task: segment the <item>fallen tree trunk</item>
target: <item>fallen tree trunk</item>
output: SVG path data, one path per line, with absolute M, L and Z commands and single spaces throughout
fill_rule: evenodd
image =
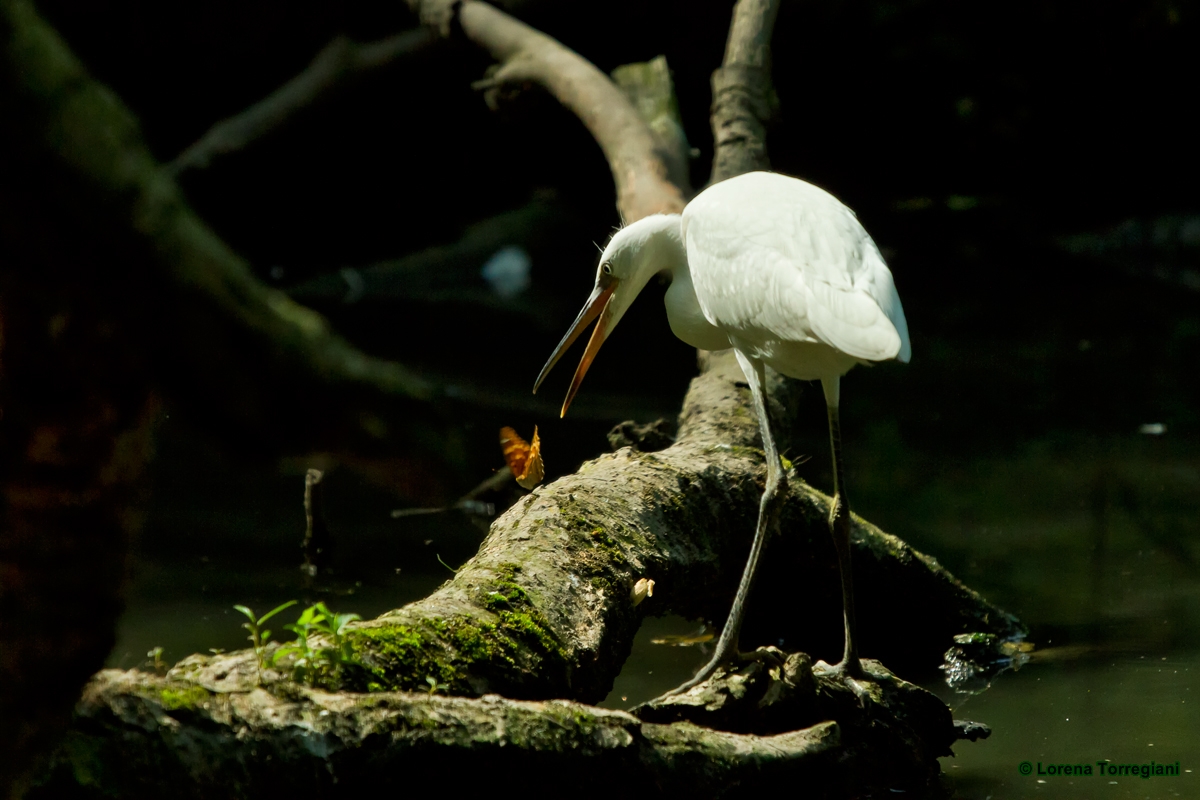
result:
M 49 779 L 31 797 L 71 798 L 90 791 L 127 798 L 210 798 L 288 796 L 353 798 L 437 786 L 463 793 L 502 785 L 505 796 L 543 791 L 572 776 L 575 794 L 619 796 L 630 791 L 652 796 L 714 796 L 723 787 L 751 787 L 795 779 L 813 785 L 829 784 L 840 735 L 837 723 L 827 722 L 809 729 L 765 737 L 714 731 L 685 723 L 667 725 L 644 723 L 626 712 L 603 710 L 567 701 L 528 702 L 489 695 L 479 700 L 398 693 L 358 696 L 302 690 L 287 699 L 264 692 L 187 696 L 164 705 L 159 697 L 175 697 L 168 681 L 143 674 L 104 671 L 88 686 L 76 727 L 69 736 Z
M 686 763 L 710 763 L 712 787 L 741 787 L 749 774 L 763 778 L 773 769 L 808 773 L 830 748 L 840 753 L 893 714 L 915 728 L 926 757 L 890 756 L 897 769 L 876 773 L 876 780 L 928 781 L 952 736 L 948 711 L 931 696 L 881 675 L 878 683 L 899 698 L 893 713 L 884 697 L 863 713 L 855 700 L 814 712 L 811 702 L 786 721 L 805 727 L 835 714 L 849 739 L 844 744 L 827 726 L 777 737 L 717 735 L 682 722 L 661 726 L 566 702 L 524 705 L 489 696 L 598 702 L 610 689 L 645 615 L 671 612 L 720 619 L 727 611 L 749 543 L 765 470 L 754 415 L 736 363 L 727 354 L 714 356 L 688 392 L 675 444 L 650 454 L 627 448 L 585 464 L 579 472 L 536 490 L 496 520 L 478 554 L 431 596 L 373 620 L 352 625 L 348 635 L 361 666 L 316 678 L 330 694 L 296 683 L 287 676 L 288 658 L 261 672 L 254 651 L 189 657 L 162 678 L 144 673 L 107 671 L 96 677 L 83 697 L 71 737 L 58 755 L 46 789 L 81 782 L 120 796 L 149 796 L 186 778 L 193 797 L 215 796 L 227 775 L 244 775 L 248 783 L 238 796 L 259 796 L 301 765 L 306 775 L 339 775 L 330 795 L 351 796 L 350 768 L 450 769 L 467 761 L 483 770 L 507 743 L 515 746 L 505 771 L 540 752 L 542 769 L 569 772 L 579 760 L 630 779 L 658 776 Z M 1009 637 L 1021 634 L 1020 623 L 959 583 L 932 560 L 860 519 L 855 521 L 855 560 L 862 573 L 864 650 L 884 661 L 912 662 L 914 650 L 928 662 L 949 647 L 955 633 L 985 631 Z M 780 539 L 827 541 L 828 498 L 793 478 Z M 790 592 L 805 604 L 810 582 L 836 592 L 831 553 L 801 546 Z M 779 380 L 773 393 L 781 421 L 791 418 L 798 385 Z M 640 576 L 656 580 L 655 596 L 635 607 L 629 591 Z M 428 687 L 427 677 L 466 700 L 407 694 Z M 907 740 L 891 734 L 871 744 L 871 759 Z M 844 789 L 845 775 L 826 769 L 821 780 Z M 752 600 L 751 615 L 772 610 Z M 807 691 L 831 696 L 837 686 Z
M 518 701 L 491 695 L 471 699 L 412 693 L 332 694 L 297 686 L 286 694 L 263 691 L 212 693 L 174 680 L 135 672 L 103 671 L 87 687 L 72 731 L 31 799 L 105 796 L 203 798 L 302 796 L 359 798 L 389 791 L 445 785 L 459 792 L 502 786 L 512 796 L 565 784 L 584 798 L 635 793 L 641 796 L 761 796 L 761 792 L 788 786 L 810 798 L 857 796 L 885 789 L 923 797 L 941 795 L 936 757 L 948 754 L 952 739 L 978 735 L 950 723 L 948 711 L 930 694 L 890 677 L 873 662 L 863 662 L 876 681 L 865 708 L 842 686 L 814 682 L 803 658 L 788 658 L 785 679 L 772 678 L 767 692 L 787 697 L 777 705 L 795 719 L 795 707 L 808 708 L 809 725 L 764 736 L 715 730 L 684 721 L 664 724 L 564 700 Z M 739 675 L 723 687 L 737 690 Z

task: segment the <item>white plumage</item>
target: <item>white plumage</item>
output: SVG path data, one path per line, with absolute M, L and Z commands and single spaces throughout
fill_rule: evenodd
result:
M 697 299 L 707 321 L 730 336 L 731 344 L 786 375 L 807 380 L 839 376 L 859 361 L 909 360 L 910 352 L 906 321 L 888 269 L 878 249 L 850 209 L 824 190 L 802 181 L 774 173 L 748 173 L 708 188 L 687 205 L 682 216 L 682 235 Z
M 850 515 L 841 456 L 839 415 L 840 378 L 856 364 L 893 360 L 908 362 L 911 352 L 904 313 L 890 273 L 877 247 L 851 210 L 829 193 L 802 180 L 772 173 L 755 171 L 705 188 L 679 215 L 653 215 L 617 231 L 603 251 L 593 294 L 536 379 L 535 392 L 557 360 L 593 319 L 599 318 L 562 407 L 564 415 L 596 353 L 643 287 L 656 274 L 666 274 L 672 282 L 665 295 L 668 319 L 675 336 L 703 350 L 733 348 L 751 389 L 763 439 L 768 476 L 751 552 L 729 617 L 710 663 L 676 692 L 704 680 L 735 657 L 742 615 L 767 534 L 786 495 L 786 480 L 770 431 L 765 395 L 766 365 L 791 378 L 822 381 L 828 411 L 835 481 L 830 523 L 841 570 L 846 634 L 843 660 L 832 670 L 851 681 L 863 675 L 857 652 L 850 552 Z

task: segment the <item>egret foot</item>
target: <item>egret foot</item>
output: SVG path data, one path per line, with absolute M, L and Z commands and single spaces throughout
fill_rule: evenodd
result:
M 788 654 L 773 646 L 766 646 L 747 652 L 734 651 L 726 656 L 714 657 L 695 675 L 683 684 L 646 703 L 647 706 L 664 703 L 689 692 L 702 684 L 712 681 L 719 681 L 731 674 L 740 671 L 748 664 L 760 664 L 767 670 L 781 669 L 788 659 Z
M 880 679 L 892 679 L 891 673 L 884 670 L 878 675 L 869 674 L 860 659 L 844 660 L 832 666 L 823 661 L 818 661 L 813 667 L 813 675 L 819 680 L 828 684 L 841 685 L 851 692 L 857 699 L 860 708 L 865 708 L 870 701 L 878 699 L 872 691 Z
M 765 647 L 738 655 L 738 662 L 717 669 L 713 677 L 686 690 L 673 692 L 635 707 L 632 712 L 643 720 L 663 723 L 688 721 L 701 726 L 740 732 L 775 733 L 802 728 L 822 720 L 817 708 L 817 687 L 813 676 L 811 659 L 804 653 L 786 653 L 774 647 Z
M 741 660 L 743 656 L 735 651 L 728 653 L 721 653 L 719 649 L 705 666 L 686 682 L 652 700 L 647 704 L 652 704 L 665 701 L 669 698 L 681 695 L 717 676 L 719 672 L 727 671 L 735 667 Z

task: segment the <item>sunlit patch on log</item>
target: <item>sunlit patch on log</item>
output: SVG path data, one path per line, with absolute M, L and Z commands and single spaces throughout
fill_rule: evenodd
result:
M 652 597 L 655 583 L 653 580 L 643 577 L 636 582 L 631 591 L 631 599 L 635 607 L 648 597 Z

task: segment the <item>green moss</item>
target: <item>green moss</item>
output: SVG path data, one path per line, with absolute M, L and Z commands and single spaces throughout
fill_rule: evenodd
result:
M 205 701 L 210 697 L 210 692 L 201 686 L 190 685 L 177 687 L 165 687 L 159 691 L 159 700 L 164 710 L 171 711 L 182 709 L 192 710 Z
M 425 685 L 425 677 L 430 676 L 451 686 L 453 691 L 463 691 L 466 678 L 458 672 L 452 662 L 452 657 L 437 639 L 437 631 L 427 631 L 408 625 L 394 625 L 385 627 L 362 628 L 351 631 L 348 636 L 352 649 L 369 674 L 367 688 L 374 691 L 397 690 L 416 690 Z
M 572 707 L 551 702 L 544 705 L 537 716 L 512 715 L 507 718 L 505 729 L 508 740 L 518 748 L 542 751 L 556 751 L 561 752 L 565 749 L 577 747 L 582 733 L 584 737 L 593 735 L 603 724 L 596 716 Z
M 537 644 L 538 648 L 553 659 L 567 662 L 567 653 L 551 631 L 547 621 L 524 588 L 516 582 L 516 575 L 521 569 L 519 565 L 507 564 L 497 569 L 496 577 L 491 585 L 485 588 L 484 605 L 499 616 L 499 631 Z
M 553 654 L 565 662 L 567 655 L 561 645 L 549 630 L 543 617 L 539 613 L 521 612 L 499 612 L 501 625 L 511 633 L 519 634 L 523 638 L 535 640 L 544 652 Z
M 719 444 L 706 449 L 706 454 L 711 454 L 719 452 L 725 452 L 741 458 L 749 458 L 759 460 L 765 460 L 765 452 L 760 448 L 739 445 Z
M 495 580 L 481 590 L 480 604 L 494 612 L 532 604 L 525 589 L 515 581 L 516 573 L 520 571 L 519 565 L 511 564 L 506 564 L 497 569 Z
M 554 669 L 564 667 L 569 656 L 553 633 L 544 616 L 531 601 L 527 591 L 514 580 L 520 566 L 506 565 L 498 570 L 495 579 L 479 588 L 479 603 L 496 615 L 495 623 L 462 614 L 427 620 L 420 627 L 403 625 L 357 629 L 350 634 L 353 648 L 369 675 L 364 684 L 369 691 L 404 690 L 425 690 L 427 676 L 447 685 L 451 694 L 474 694 L 469 676 L 485 677 L 498 689 L 519 673 L 532 669 Z

